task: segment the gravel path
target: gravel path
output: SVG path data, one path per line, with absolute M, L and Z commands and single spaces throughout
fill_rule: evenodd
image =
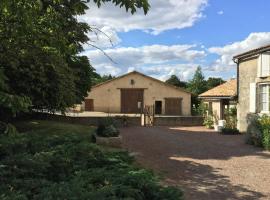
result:
M 234 199 L 253 200 L 257 199 L 270 200 L 270 153 L 244 143 L 244 136 L 240 135 L 232 136 L 226 136 L 218 134 L 214 132 L 210 132 L 202 127 L 183 127 L 179 128 L 159 127 L 131 127 L 121 129 L 121 134 L 123 138 L 124 147 L 135 154 L 139 163 L 160 173 L 165 177 L 165 184 L 180 186 L 184 191 L 187 200 L 232 200 Z

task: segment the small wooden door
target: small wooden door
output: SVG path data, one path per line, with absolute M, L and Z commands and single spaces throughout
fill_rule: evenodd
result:
M 94 111 L 94 104 L 93 99 L 85 99 L 85 111 Z
M 121 112 L 124 113 L 140 113 L 142 108 L 143 108 L 144 96 L 144 90 L 142 89 L 121 89 Z
M 168 115 L 182 115 L 182 98 L 166 98 L 165 101 L 165 114 Z

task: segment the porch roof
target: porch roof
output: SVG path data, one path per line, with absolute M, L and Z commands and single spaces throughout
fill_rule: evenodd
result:
M 207 98 L 211 99 L 215 98 L 216 100 L 217 98 L 224 99 L 231 99 L 235 97 L 237 93 L 237 83 L 236 79 L 232 79 L 222 84 L 207 91 L 199 95 L 199 98 L 203 98 L 203 99 Z

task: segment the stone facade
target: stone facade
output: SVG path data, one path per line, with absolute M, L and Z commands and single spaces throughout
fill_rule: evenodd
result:
M 238 117 L 237 115 L 238 123 L 238 128 L 240 132 L 245 132 L 247 129 L 248 124 L 247 121 L 248 114 L 250 113 L 250 83 L 256 82 L 257 76 L 257 63 L 258 57 L 252 57 L 254 58 L 243 61 L 238 64 L 238 98 L 237 111 Z

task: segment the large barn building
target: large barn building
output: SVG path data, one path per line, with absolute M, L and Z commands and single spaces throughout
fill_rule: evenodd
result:
M 181 88 L 175 87 L 166 83 L 138 72 L 134 71 L 127 74 L 97 85 L 91 88 L 91 91 L 85 101 L 83 105 L 85 111 L 95 111 L 113 113 L 141 113 L 142 108 L 147 105 L 154 105 L 155 110 L 155 114 L 168 115 L 180 115 L 187 116 L 191 115 L 191 93 L 188 92 Z

